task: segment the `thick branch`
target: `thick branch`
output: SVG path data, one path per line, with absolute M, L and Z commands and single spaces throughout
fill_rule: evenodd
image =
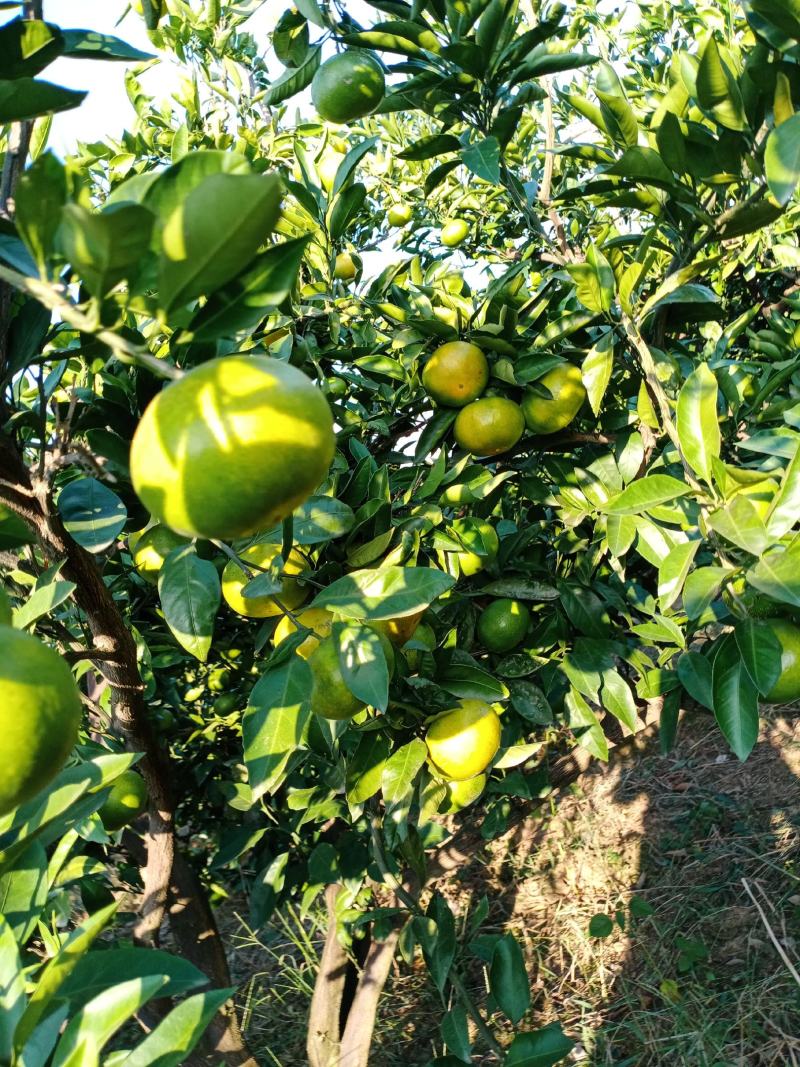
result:
M 369 1055 L 379 999 L 389 975 L 401 930 L 397 928 L 391 932 L 384 941 L 376 941 L 371 945 L 348 1016 L 341 1042 L 340 1058 L 336 1063 L 342 1067 L 368 1067 Z
M 327 925 L 327 935 L 321 958 L 310 1009 L 307 1039 L 307 1051 L 310 1067 L 338 1067 L 340 1048 L 341 1009 L 350 961 L 337 936 L 336 899 L 341 888 L 337 883 L 326 887 Z

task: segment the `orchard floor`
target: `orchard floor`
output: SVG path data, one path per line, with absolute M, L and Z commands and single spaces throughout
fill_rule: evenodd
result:
M 491 905 L 486 933 L 510 925 L 524 943 L 533 985 L 533 1007 L 523 1025 L 531 1029 L 557 1018 L 578 1044 L 569 1062 L 584 1067 L 800 1067 L 800 717 L 766 720 L 758 745 L 744 767 L 729 752 L 708 716 L 685 719 L 677 747 L 667 758 L 659 755 L 656 743 L 635 761 L 589 771 L 572 790 L 486 849 L 447 891 L 456 910 L 486 893 Z M 233 964 L 246 996 L 248 1035 L 260 1062 L 273 1067 L 297 1067 L 304 1063 L 305 1015 L 309 1004 L 319 931 L 301 925 L 294 914 L 283 914 L 259 939 L 267 956 L 241 927 Z M 423 1067 L 442 1050 L 432 1023 L 438 1007 L 421 970 L 398 967 L 382 1001 L 372 1060 L 374 1067 Z M 606 938 L 589 935 L 592 917 L 621 918 Z M 495 1059 L 477 1052 L 473 1063 L 489 1066 Z M 477 990 L 484 978 L 478 965 L 472 975 Z

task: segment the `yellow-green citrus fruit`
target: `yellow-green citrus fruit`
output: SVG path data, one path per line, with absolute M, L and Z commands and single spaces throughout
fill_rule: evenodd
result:
M 273 596 L 268 594 L 255 597 L 243 597 L 242 590 L 260 571 L 254 571 L 249 577 L 234 560 L 230 560 L 225 566 L 222 576 L 222 594 L 229 606 L 240 615 L 255 618 L 273 617 L 282 613 Z M 290 575 L 300 575 L 309 569 L 308 560 L 294 548 L 282 568 L 281 591 L 276 594 L 282 605 L 290 610 L 300 606 L 307 598 L 309 590 Z M 281 552 L 280 545 L 262 542 L 250 546 L 238 555 L 245 564 L 254 564 L 260 568 L 268 569 Z
M 415 632 L 425 611 L 420 611 L 413 614 L 389 620 L 369 622 L 369 626 L 387 637 L 393 645 L 400 647 L 408 641 Z
M 509 450 L 518 442 L 525 428 L 525 424 L 522 411 L 519 405 L 504 397 L 484 397 L 470 403 L 459 412 L 454 424 L 454 436 L 460 447 L 469 452 L 479 456 L 494 456 Z
M 0 586 L 0 625 L 6 626 L 11 624 L 13 612 L 10 600 L 4 589 Z
M 147 788 L 142 777 L 134 771 L 129 770 L 124 772 L 114 781 L 108 798 L 97 812 L 106 830 L 115 831 L 131 823 L 147 808 Z
M 43 790 L 62 768 L 76 741 L 81 720 L 81 702 L 78 689 L 69 667 L 57 652 L 25 632 L 3 625 L 0 629 L 0 785 L 0 815 L 4 815 Z
M 488 651 L 498 653 L 508 652 L 523 640 L 530 624 L 530 612 L 526 605 L 517 600 L 502 598 L 492 602 L 480 615 L 477 627 L 478 638 Z
M 298 646 L 297 651 L 300 656 L 307 659 L 317 647 L 320 641 L 330 635 L 334 619 L 333 615 L 325 609 L 310 607 L 298 613 L 296 617 L 301 624 L 314 632 L 309 634 L 302 643 Z M 277 625 L 272 638 L 273 642 L 276 646 L 298 629 L 295 623 L 289 616 L 284 616 Z
M 332 190 L 334 185 L 337 172 L 344 157 L 340 152 L 325 152 L 317 162 L 317 169 L 322 186 L 328 193 Z
M 334 278 L 338 280 L 349 281 L 353 279 L 358 271 L 355 262 L 349 253 L 339 253 L 336 257 L 334 271 Z
M 385 80 L 382 66 L 370 52 L 357 50 L 349 50 L 332 57 L 321 65 L 314 76 L 311 86 L 312 100 L 320 116 L 327 121 L 337 123 L 346 123 L 372 113 L 382 101 L 385 93 Z
M 237 710 L 240 704 L 240 699 L 235 693 L 224 693 L 215 700 L 213 707 L 214 714 L 223 716 L 228 715 Z
M 159 573 L 167 556 L 175 549 L 188 543 L 187 539 L 163 525 L 158 524 L 138 535 L 133 544 L 129 543 L 134 565 L 138 573 L 151 584 L 157 584 Z
M 765 699 L 768 703 L 782 704 L 797 701 L 800 697 L 800 627 L 790 621 L 782 619 L 772 619 L 764 623 L 773 631 L 781 646 L 781 675 Z
M 308 658 L 313 680 L 310 702 L 312 711 L 322 717 L 334 720 L 350 719 L 366 707 L 346 686 L 339 663 L 338 645 L 332 637 L 323 639 Z
M 328 395 L 334 398 L 338 399 L 346 396 L 348 389 L 347 383 L 344 379 L 334 376 L 325 379 L 323 388 Z
M 469 224 L 463 219 L 447 219 L 441 229 L 440 237 L 442 244 L 448 247 L 456 247 L 464 241 L 469 233 Z
M 207 687 L 210 692 L 223 692 L 230 685 L 232 678 L 232 673 L 229 668 L 223 667 L 212 670 L 208 676 L 207 683 Z
M 784 615 L 787 611 L 787 607 L 776 602 L 764 594 L 748 585 L 744 577 L 738 577 L 723 590 L 722 599 L 728 609 L 739 617 L 748 617 L 756 619 L 771 619 Z
M 399 227 L 405 226 L 411 220 L 413 212 L 410 205 L 401 202 L 391 206 L 388 211 L 388 219 L 390 226 Z
M 453 814 L 462 810 L 476 801 L 482 794 L 486 786 L 487 778 L 486 774 L 478 774 L 472 778 L 459 781 L 448 781 L 446 787 L 446 795 L 438 811 L 444 814 Z
M 499 718 L 491 706 L 481 700 L 467 699 L 460 702 L 458 706 L 437 716 L 429 727 L 425 738 L 430 759 L 434 767 L 444 778 L 452 780 L 466 780 L 484 772 L 491 762 L 499 748 L 501 731 Z
M 521 404 L 526 424 L 531 431 L 539 436 L 557 432 L 565 428 L 575 417 L 586 398 L 586 392 L 579 368 L 569 364 L 564 364 L 554 368 L 542 377 L 539 382 L 552 393 L 552 399 L 546 399 L 531 391 L 526 393 Z
M 473 576 L 481 571 L 496 558 L 499 548 L 499 538 L 493 526 L 489 522 L 482 521 L 476 524 L 476 529 L 480 534 L 484 546 L 487 551 L 487 555 L 483 556 L 475 552 L 468 551 L 457 553 L 457 557 L 461 574 L 467 577 Z
M 478 398 L 486 387 L 489 377 L 489 365 L 481 349 L 470 343 L 457 341 L 444 344 L 435 350 L 423 369 L 422 376 L 423 385 L 430 396 L 440 405 L 454 407 L 463 407 Z
M 157 519 L 183 535 L 222 539 L 241 537 L 272 527 L 303 503 L 325 477 L 335 450 L 332 416 L 325 397 L 302 372 L 288 364 L 263 356 L 227 356 L 202 364 L 165 388 L 148 406 L 134 434 L 129 461 L 134 488 L 144 504 Z

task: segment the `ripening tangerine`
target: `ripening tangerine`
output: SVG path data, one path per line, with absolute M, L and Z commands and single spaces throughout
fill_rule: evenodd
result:
M 483 351 L 476 345 L 461 341 L 444 343 L 434 351 L 421 373 L 423 385 L 430 396 L 440 405 L 451 407 L 463 407 L 475 400 L 482 394 L 489 380 L 489 366 Z

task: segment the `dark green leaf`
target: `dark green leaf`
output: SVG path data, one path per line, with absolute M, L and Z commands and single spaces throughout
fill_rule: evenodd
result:
M 489 972 L 489 982 L 491 994 L 502 1011 L 514 1025 L 518 1024 L 530 1006 L 531 1000 L 531 991 L 523 955 L 518 943 L 513 934 L 507 933 L 496 942 Z
M 518 1034 L 514 1039 L 506 1055 L 503 1067 L 554 1067 L 565 1059 L 573 1049 L 575 1043 L 565 1036 L 559 1023 L 553 1023 L 535 1032 Z
M 757 741 L 759 722 L 758 692 L 745 668 L 737 642 L 732 634 L 722 639 L 722 644 L 714 659 L 712 670 L 712 682 L 714 713 L 720 728 L 733 751 L 740 760 L 745 761 Z
M 365 704 L 385 712 L 388 704 L 389 671 L 379 634 L 369 627 L 357 624 L 336 624 L 332 630 L 338 641 L 339 662 L 343 679 L 348 689 Z
M 206 660 L 211 646 L 215 621 L 221 598 L 219 574 L 212 563 L 199 557 L 193 544 L 173 549 L 166 558 L 159 574 L 158 585 L 160 599 L 165 619 L 171 631 L 181 646 L 202 662 Z
M 94 553 L 103 551 L 111 546 L 121 532 L 127 520 L 127 509 L 118 496 L 95 478 L 82 478 L 67 484 L 58 497 L 58 508 L 67 529 L 75 540 L 84 548 Z
M 356 571 L 338 580 L 317 595 L 312 605 L 316 607 L 324 607 L 346 618 L 355 619 L 385 620 L 413 614 L 427 607 L 455 583 L 452 577 L 432 568 L 395 566 L 382 569 Z
M 311 671 L 305 660 L 293 654 L 286 662 L 264 674 L 251 691 L 242 725 L 244 753 L 253 800 L 275 791 L 282 782 L 290 759 L 297 750 L 305 745 L 310 716 Z
M 32 119 L 38 116 L 71 109 L 79 106 L 86 96 L 87 92 L 68 89 L 43 80 L 35 80 L 27 77 L 9 81 L 0 80 L 0 124 L 4 124 Z

